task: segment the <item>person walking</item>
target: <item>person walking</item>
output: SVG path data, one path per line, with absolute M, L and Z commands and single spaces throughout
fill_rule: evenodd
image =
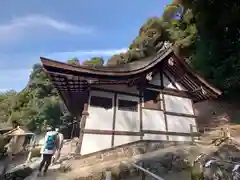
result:
M 52 160 L 52 158 L 57 148 L 57 135 L 58 133 L 52 128 L 48 127 L 47 130 L 47 132 L 45 136 L 44 144 L 41 151 L 42 156 L 42 160 L 40 164 L 39 169 L 38 176 L 41 176 L 42 170 L 44 167 L 43 174 L 44 175 L 46 175 L 47 172 Z
M 58 139 L 57 137 L 57 149 L 53 159 L 53 165 L 56 161 L 57 163 L 61 155 L 61 150 L 63 146 L 63 142 L 64 138 L 63 134 L 59 132 L 59 128 L 56 128 L 55 130 L 58 134 L 57 135 Z

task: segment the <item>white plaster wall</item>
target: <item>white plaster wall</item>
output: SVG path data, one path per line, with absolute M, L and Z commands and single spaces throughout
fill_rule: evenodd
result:
M 164 95 L 164 96 L 166 111 L 179 113 L 188 114 L 194 115 L 194 112 L 192 103 L 191 99 L 180 97 L 168 95 Z
M 196 122 L 195 118 L 185 117 L 177 116 L 167 115 L 166 118 L 167 116 L 168 131 L 173 132 L 177 132 L 190 133 L 190 124 L 194 125 L 193 126 L 193 132 L 197 132 L 196 123 Z M 172 141 L 191 141 L 191 137 L 189 136 L 169 136 L 169 140 Z
M 138 141 L 140 140 L 140 136 L 131 136 L 119 135 L 115 135 L 114 138 L 114 147 L 129 143 L 133 142 Z
M 164 119 L 164 115 L 163 111 L 152 110 L 146 109 L 142 109 L 143 130 L 149 130 L 162 131 L 166 131 L 165 121 Z M 166 135 L 147 134 L 146 134 L 145 133 L 143 139 L 146 140 L 167 140 Z
M 83 139 L 81 151 L 82 156 L 83 155 L 99 151 L 106 149 L 111 148 L 111 140 L 112 136 L 110 135 L 102 135 L 88 134 L 84 134 Z
M 90 93 L 90 102 L 91 100 L 91 96 L 95 96 L 102 97 L 112 98 L 112 105 L 113 105 L 111 109 L 107 109 L 99 107 L 95 107 L 89 106 L 88 110 L 89 114 L 89 115 L 87 118 L 85 128 L 88 129 L 108 130 L 112 130 L 113 120 L 114 104 L 114 94 L 112 93 L 96 91 L 94 91 Z
M 193 126 L 193 131 L 197 133 L 196 124 L 195 118 L 185 117 L 179 116 L 167 115 L 166 118 L 167 116 L 168 131 L 177 132 L 190 133 L 190 124 L 194 125 Z
M 140 130 L 140 116 L 139 101 L 139 97 L 128 96 L 126 95 L 118 94 L 117 97 L 117 104 L 116 117 L 115 130 L 120 131 L 132 131 L 139 132 Z M 118 99 L 128 100 L 130 101 L 134 101 L 138 102 L 138 112 L 127 111 L 123 111 L 118 109 Z
M 92 86 L 94 87 L 103 89 L 115 91 L 122 92 L 130 93 L 134 94 L 139 95 L 139 92 L 137 88 L 136 87 L 136 86 L 129 87 L 126 85 L 94 85 L 96 86 Z
M 189 136 L 169 136 L 169 141 L 191 141 L 191 137 Z
M 164 115 L 163 111 L 151 110 L 148 109 L 144 109 L 142 110 L 143 130 L 153 130 L 166 131 L 164 116 Z
M 160 73 L 156 73 L 153 77 L 151 81 L 148 83 L 150 84 L 158 86 L 162 86 L 161 85 Z

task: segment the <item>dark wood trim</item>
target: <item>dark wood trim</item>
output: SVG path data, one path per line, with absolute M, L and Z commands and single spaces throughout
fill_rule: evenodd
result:
M 142 132 L 138 132 L 126 131 L 120 131 L 110 130 L 106 130 L 90 129 L 85 129 L 81 130 L 83 134 L 94 134 L 109 135 L 120 135 L 135 136 L 142 136 L 143 134 Z
M 113 102 L 114 100 L 113 104 L 114 108 L 113 113 L 113 119 L 112 130 L 115 131 L 116 117 L 117 105 L 116 107 L 117 101 L 117 93 L 115 93 L 114 95 L 114 99 Z M 111 147 L 114 147 L 114 134 L 112 134 Z
M 150 134 L 163 135 L 184 136 L 191 136 L 191 135 L 195 136 L 199 136 L 201 134 L 198 132 L 189 133 L 179 132 L 164 131 L 146 130 L 142 130 L 142 132 L 138 132 L 124 131 L 120 131 L 106 130 L 88 129 L 84 129 L 82 130 L 81 130 L 83 134 L 87 134 L 104 135 L 117 135 L 134 136 L 144 136 L 144 134 Z
M 142 109 L 152 110 L 159 111 L 163 111 L 163 109 L 156 108 L 152 107 L 142 107 Z M 162 100 L 161 99 L 161 101 L 162 101 Z
M 195 118 L 198 116 L 194 115 L 188 114 L 173 112 L 165 111 L 166 116 L 167 115 L 178 116 L 184 117 Z
M 192 99 L 193 97 L 186 91 L 182 91 L 166 88 L 162 90 L 163 94 L 175 96 L 186 98 Z
M 163 109 L 165 124 L 166 130 L 168 133 L 168 126 L 167 121 L 166 108 L 165 103 L 164 94 L 161 94 L 162 98 L 162 103 L 163 101 L 162 105 L 163 103 Z M 169 136 L 167 136 L 167 140 L 169 140 Z
M 143 128 L 143 116 L 142 112 L 143 106 L 142 108 L 143 104 L 143 92 L 142 88 L 140 88 L 139 92 L 140 98 L 139 96 L 140 99 L 139 100 L 140 114 L 139 113 L 140 119 L 140 132 L 142 132 Z M 141 135 L 140 138 L 140 140 L 143 140 L 143 135 Z
M 163 66 L 161 66 L 160 70 L 161 74 L 160 72 L 161 76 L 160 74 L 161 83 L 161 87 L 162 87 L 160 91 L 160 97 L 162 101 L 163 107 L 162 106 L 163 111 L 165 124 L 166 132 L 168 132 L 168 128 L 167 119 L 165 111 L 166 111 L 165 102 L 163 91 L 164 87 L 163 76 Z M 166 136 L 167 140 L 169 140 L 169 136 L 168 135 Z
M 168 79 L 170 83 L 172 83 L 174 87 L 178 90 L 179 90 L 176 85 L 174 81 L 164 72 L 162 72 L 164 76 Z
M 91 87 L 91 90 L 94 91 L 99 91 L 113 93 L 121 94 L 131 96 L 139 97 L 140 95 L 136 93 L 137 94 L 131 93 L 118 91 L 116 90 L 117 91 L 113 90 L 103 89 L 104 88 Z
M 143 130 L 143 133 L 146 134 L 154 134 L 163 135 L 167 135 L 168 138 L 169 135 L 176 136 L 190 136 L 188 137 L 193 136 L 199 136 L 202 134 L 198 132 L 188 133 L 179 132 L 175 132 L 167 131 L 169 132 L 161 131 L 147 130 Z
M 81 119 L 80 124 L 80 130 L 79 141 L 77 149 L 79 150 L 79 153 L 81 153 L 83 138 L 84 134 L 82 132 L 83 128 L 84 130 L 85 128 L 87 117 L 89 115 L 88 110 L 90 98 L 90 94 L 88 90 L 87 96 L 84 103 L 84 106 Z
M 161 65 L 160 70 L 160 74 L 159 72 L 160 77 L 161 87 L 159 88 L 164 89 L 163 76 L 163 67 Z
M 161 111 L 165 113 L 167 115 L 178 116 L 182 117 L 197 118 L 197 116 L 193 114 L 189 114 L 179 113 L 175 112 L 165 111 L 162 109 L 157 109 L 151 108 L 147 107 L 149 108 L 142 107 L 142 109 L 153 110 L 157 111 Z

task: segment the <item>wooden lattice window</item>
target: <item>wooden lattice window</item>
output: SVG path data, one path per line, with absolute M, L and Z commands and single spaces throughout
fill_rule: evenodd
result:
M 119 99 L 118 102 L 118 110 L 127 111 L 137 112 L 138 110 L 138 102 L 136 101 L 125 100 Z
M 160 93 L 158 91 L 146 90 L 144 91 L 143 106 L 143 107 L 148 109 L 161 110 L 161 104 Z
M 90 105 L 90 106 L 94 107 L 98 107 L 107 109 L 111 109 L 113 105 L 112 98 L 103 97 L 95 96 L 91 96 Z

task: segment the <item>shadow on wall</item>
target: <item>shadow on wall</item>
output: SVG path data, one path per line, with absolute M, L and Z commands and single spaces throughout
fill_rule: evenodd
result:
M 196 115 L 198 116 L 197 119 L 196 118 L 199 128 L 206 126 L 214 127 L 228 123 L 231 123 L 240 124 L 240 102 L 236 102 L 224 100 L 208 100 L 203 102 L 195 103 L 194 106 L 194 110 Z

